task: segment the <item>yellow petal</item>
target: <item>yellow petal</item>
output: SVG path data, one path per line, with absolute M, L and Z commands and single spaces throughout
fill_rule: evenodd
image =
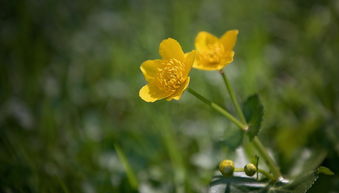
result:
M 149 102 L 154 102 L 161 99 L 165 98 L 169 96 L 169 93 L 166 93 L 162 91 L 155 86 L 153 85 L 147 84 L 140 89 L 139 94 L 139 95 L 144 101 Z
M 176 91 L 178 92 L 176 92 L 172 95 L 165 99 L 168 101 L 172 100 L 173 99 L 178 100 L 180 99 L 182 94 L 183 94 L 184 90 L 186 90 L 188 86 L 190 81 L 190 77 L 187 77 L 187 79 L 185 83 L 183 84 L 181 88 Z
M 223 66 L 219 65 L 215 65 L 213 66 L 204 64 L 204 65 L 200 63 L 196 62 L 195 62 L 193 66 L 193 68 L 201 70 L 205 70 L 209 71 L 218 70 L 222 69 Z
M 207 32 L 202 31 L 201 33 L 200 31 L 196 37 L 195 41 L 195 45 L 196 49 L 200 51 L 206 50 L 210 49 L 208 47 L 209 44 L 213 44 L 219 41 L 219 39 L 213 35 Z
M 141 70 L 147 82 L 152 82 L 156 76 L 157 72 L 159 67 L 161 67 L 161 60 L 157 59 L 159 60 L 148 60 L 142 63 L 141 67 L 140 65 L 140 70 Z
M 184 53 L 179 43 L 175 40 L 171 38 L 170 38 L 163 40 L 160 44 L 159 49 L 159 53 L 163 59 L 168 59 L 175 58 L 181 61 L 183 61 L 184 57 Z
M 230 52 L 226 52 L 225 55 L 225 62 L 224 62 L 226 65 L 232 62 L 233 62 L 233 60 L 235 53 L 234 51 L 228 51 Z
M 235 46 L 237 39 L 237 38 L 239 31 L 237 30 L 230 30 L 226 32 L 221 38 L 222 39 L 220 39 L 224 46 L 225 50 L 225 51 L 229 51 L 233 50 L 234 45 Z
M 226 52 L 223 60 L 221 64 L 220 62 L 220 64 L 216 66 L 214 70 L 220 70 L 222 69 L 229 64 L 233 62 L 234 52 L 235 51 L 228 51 L 230 52 Z
M 222 61 L 222 62 L 217 65 L 211 65 L 202 61 L 198 61 L 198 59 L 197 58 L 193 64 L 193 68 L 201 70 L 205 70 L 209 71 L 220 70 L 229 64 L 233 62 L 234 52 L 235 51 L 228 51 L 230 52 L 226 52 L 224 57 L 225 57 Z M 197 55 L 197 57 L 201 57 L 198 55 Z
M 184 61 L 185 66 L 185 70 L 184 74 L 187 76 L 190 72 L 192 68 L 192 66 L 195 61 L 196 52 L 195 50 L 188 53 L 185 53 L 185 63 Z
M 197 50 L 195 60 L 193 64 L 193 68 L 201 70 L 209 70 L 207 71 L 217 70 L 219 69 L 218 65 L 210 65 L 210 64 L 205 62 L 205 61 L 201 59 L 202 55 Z

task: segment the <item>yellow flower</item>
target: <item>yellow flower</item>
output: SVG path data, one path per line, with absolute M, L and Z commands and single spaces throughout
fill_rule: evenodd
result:
M 219 70 L 228 64 L 230 64 L 233 60 L 234 53 L 233 48 L 237 40 L 238 30 L 230 30 L 225 33 L 220 39 L 211 34 L 207 32 L 199 32 L 195 40 L 195 46 L 197 51 L 197 55 L 196 60 L 193 65 L 193 68 L 204 70 Z
M 190 79 L 189 74 L 191 70 L 195 57 L 195 51 L 185 54 L 184 53 L 179 43 L 175 39 L 169 38 L 160 42 L 159 51 L 160 55 L 163 59 L 152 60 L 148 60 L 143 63 L 140 68 L 145 78 L 148 83 L 139 90 L 139 95 L 144 101 L 149 102 L 153 102 L 161 99 L 165 99 L 169 101 L 173 99 L 179 100 L 184 90 L 188 87 Z

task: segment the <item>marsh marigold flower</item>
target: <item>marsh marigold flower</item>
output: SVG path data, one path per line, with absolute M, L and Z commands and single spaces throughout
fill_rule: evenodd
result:
M 159 53 L 162 59 L 148 60 L 143 63 L 140 68 L 145 78 L 148 83 L 139 90 L 139 95 L 144 101 L 149 102 L 153 102 L 161 99 L 165 99 L 169 101 L 173 99 L 179 100 L 184 90 L 188 87 L 190 80 L 189 73 L 191 70 L 194 61 L 195 55 L 195 51 L 185 54 L 184 53 L 179 43 L 175 39 L 169 38 L 160 43 L 159 49 Z
M 234 53 L 233 48 L 237 40 L 238 30 L 230 30 L 225 33 L 220 39 L 211 34 L 207 32 L 199 32 L 195 40 L 195 45 L 197 52 L 196 60 L 193 65 L 193 68 L 204 70 L 219 70 L 228 64 L 230 64 L 233 60 Z

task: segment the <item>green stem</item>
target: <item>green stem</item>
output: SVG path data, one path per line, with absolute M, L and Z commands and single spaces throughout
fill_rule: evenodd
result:
M 223 115 L 240 128 L 245 131 L 247 130 L 247 126 L 246 125 L 242 123 L 233 116 L 227 111 L 220 106 L 212 102 L 201 95 L 192 89 L 190 88 L 188 88 L 188 91 L 194 96 L 211 107 L 212 108 Z
M 252 141 L 253 144 L 256 149 L 264 160 L 267 165 L 270 169 L 273 175 L 273 179 L 276 180 L 281 176 L 279 169 L 275 163 L 269 155 L 266 149 L 262 144 L 258 137 L 255 137 Z M 241 120 L 243 124 L 247 125 L 247 123 L 243 113 L 235 96 L 234 91 L 228 79 L 223 70 L 221 70 L 219 71 L 223 79 L 230 96 L 233 104 L 237 112 L 237 113 Z
M 244 172 L 244 168 L 236 168 L 235 167 L 234 172 Z
M 270 173 L 262 169 L 259 169 L 256 171 L 264 175 L 268 178 L 274 181 L 274 177 L 271 175 L 270 174 Z M 234 172 L 244 172 L 244 168 L 236 168 L 235 167 Z
M 270 173 L 264 170 L 260 169 L 258 169 L 258 172 L 263 174 L 264 175 L 268 178 L 274 181 L 275 181 L 275 178 L 271 175 L 270 174 Z
M 246 123 L 246 121 L 245 117 L 243 113 L 235 96 L 234 91 L 226 75 L 223 70 L 221 70 L 219 71 L 221 76 L 222 76 L 223 80 L 228 91 L 231 98 L 233 104 L 238 115 L 240 119 L 243 123 Z
M 189 87 L 187 90 L 194 96 L 211 107 L 215 110 L 223 115 L 236 125 L 241 129 L 245 131 L 249 130 L 248 129 L 248 126 L 238 120 L 223 108 L 207 99 Z M 281 175 L 279 169 L 276 165 L 275 163 L 269 155 L 267 151 L 260 141 L 258 137 L 256 135 L 252 141 L 253 144 L 255 148 L 259 153 L 269 168 L 273 175 L 273 180 L 276 181 Z
M 280 173 L 279 169 L 273 160 L 269 155 L 265 148 L 257 136 L 255 136 L 252 141 L 253 144 L 256 149 L 264 160 L 267 165 L 272 173 L 274 181 L 278 180 L 279 177 L 281 177 L 281 173 Z

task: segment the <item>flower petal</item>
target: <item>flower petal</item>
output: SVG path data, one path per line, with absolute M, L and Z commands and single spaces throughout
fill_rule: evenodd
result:
M 228 51 L 227 53 L 226 51 L 224 58 L 222 62 L 216 66 L 215 66 L 214 70 L 220 70 L 222 69 L 229 64 L 233 62 L 234 52 L 235 51 Z
M 140 69 L 142 72 L 146 80 L 146 81 L 151 82 L 155 79 L 157 72 L 159 67 L 161 67 L 161 60 L 159 59 L 157 60 L 148 60 L 142 63 L 140 67 Z
M 194 62 L 193 67 L 194 68 L 200 70 L 212 71 L 215 70 L 219 70 L 223 67 L 220 68 L 220 65 L 212 65 L 204 64 L 201 62 Z
M 192 68 L 192 66 L 195 61 L 196 51 L 192 51 L 188 53 L 185 53 L 185 60 L 184 65 L 185 63 L 185 70 L 184 74 L 187 76 L 190 72 Z
M 225 62 L 224 62 L 226 65 L 232 62 L 233 62 L 233 60 L 235 53 L 234 51 L 229 51 L 225 53 Z
M 183 84 L 181 88 L 176 91 L 178 92 L 176 92 L 172 95 L 165 99 L 168 101 L 174 100 L 172 99 L 178 100 L 180 99 L 182 94 L 183 94 L 184 90 L 186 90 L 188 86 L 190 81 L 190 77 L 187 77 L 187 79 L 185 83 Z
M 175 40 L 171 38 L 170 38 L 163 40 L 160 44 L 159 49 L 159 53 L 163 59 L 168 59 L 175 58 L 181 61 L 183 61 L 184 57 L 184 53 L 179 43 Z
M 201 70 L 206 70 L 208 71 L 217 70 L 219 69 L 218 65 L 212 65 L 208 63 L 204 60 L 202 58 L 203 56 L 201 55 L 205 53 L 201 53 L 197 51 L 195 60 L 193 64 L 193 68 Z
M 220 39 L 224 46 L 225 50 L 225 51 L 229 51 L 233 50 L 234 45 L 235 46 L 237 39 L 237 38 L 239 31 L 237 30 L 230 30 L 226 32 Z
M 210 49 L 208 47 L 209 44 L 213 44 L 219 41 L 219 39 L 213 35 L 207 32 L 202 31 L 201 33 L 200 31 L 196 37 L 195 41 L 195 45 L 196 49 L 200 51 L 206 50 Z
M 166 93 L 162 91 L 155 86 L 153 85 L 147 84 L 140 89 L 139 94 L 139 95 L 144 101 L 149 102 L 154 102 L 161 99 L 165 98 L 169 96 L 169 93 Z

